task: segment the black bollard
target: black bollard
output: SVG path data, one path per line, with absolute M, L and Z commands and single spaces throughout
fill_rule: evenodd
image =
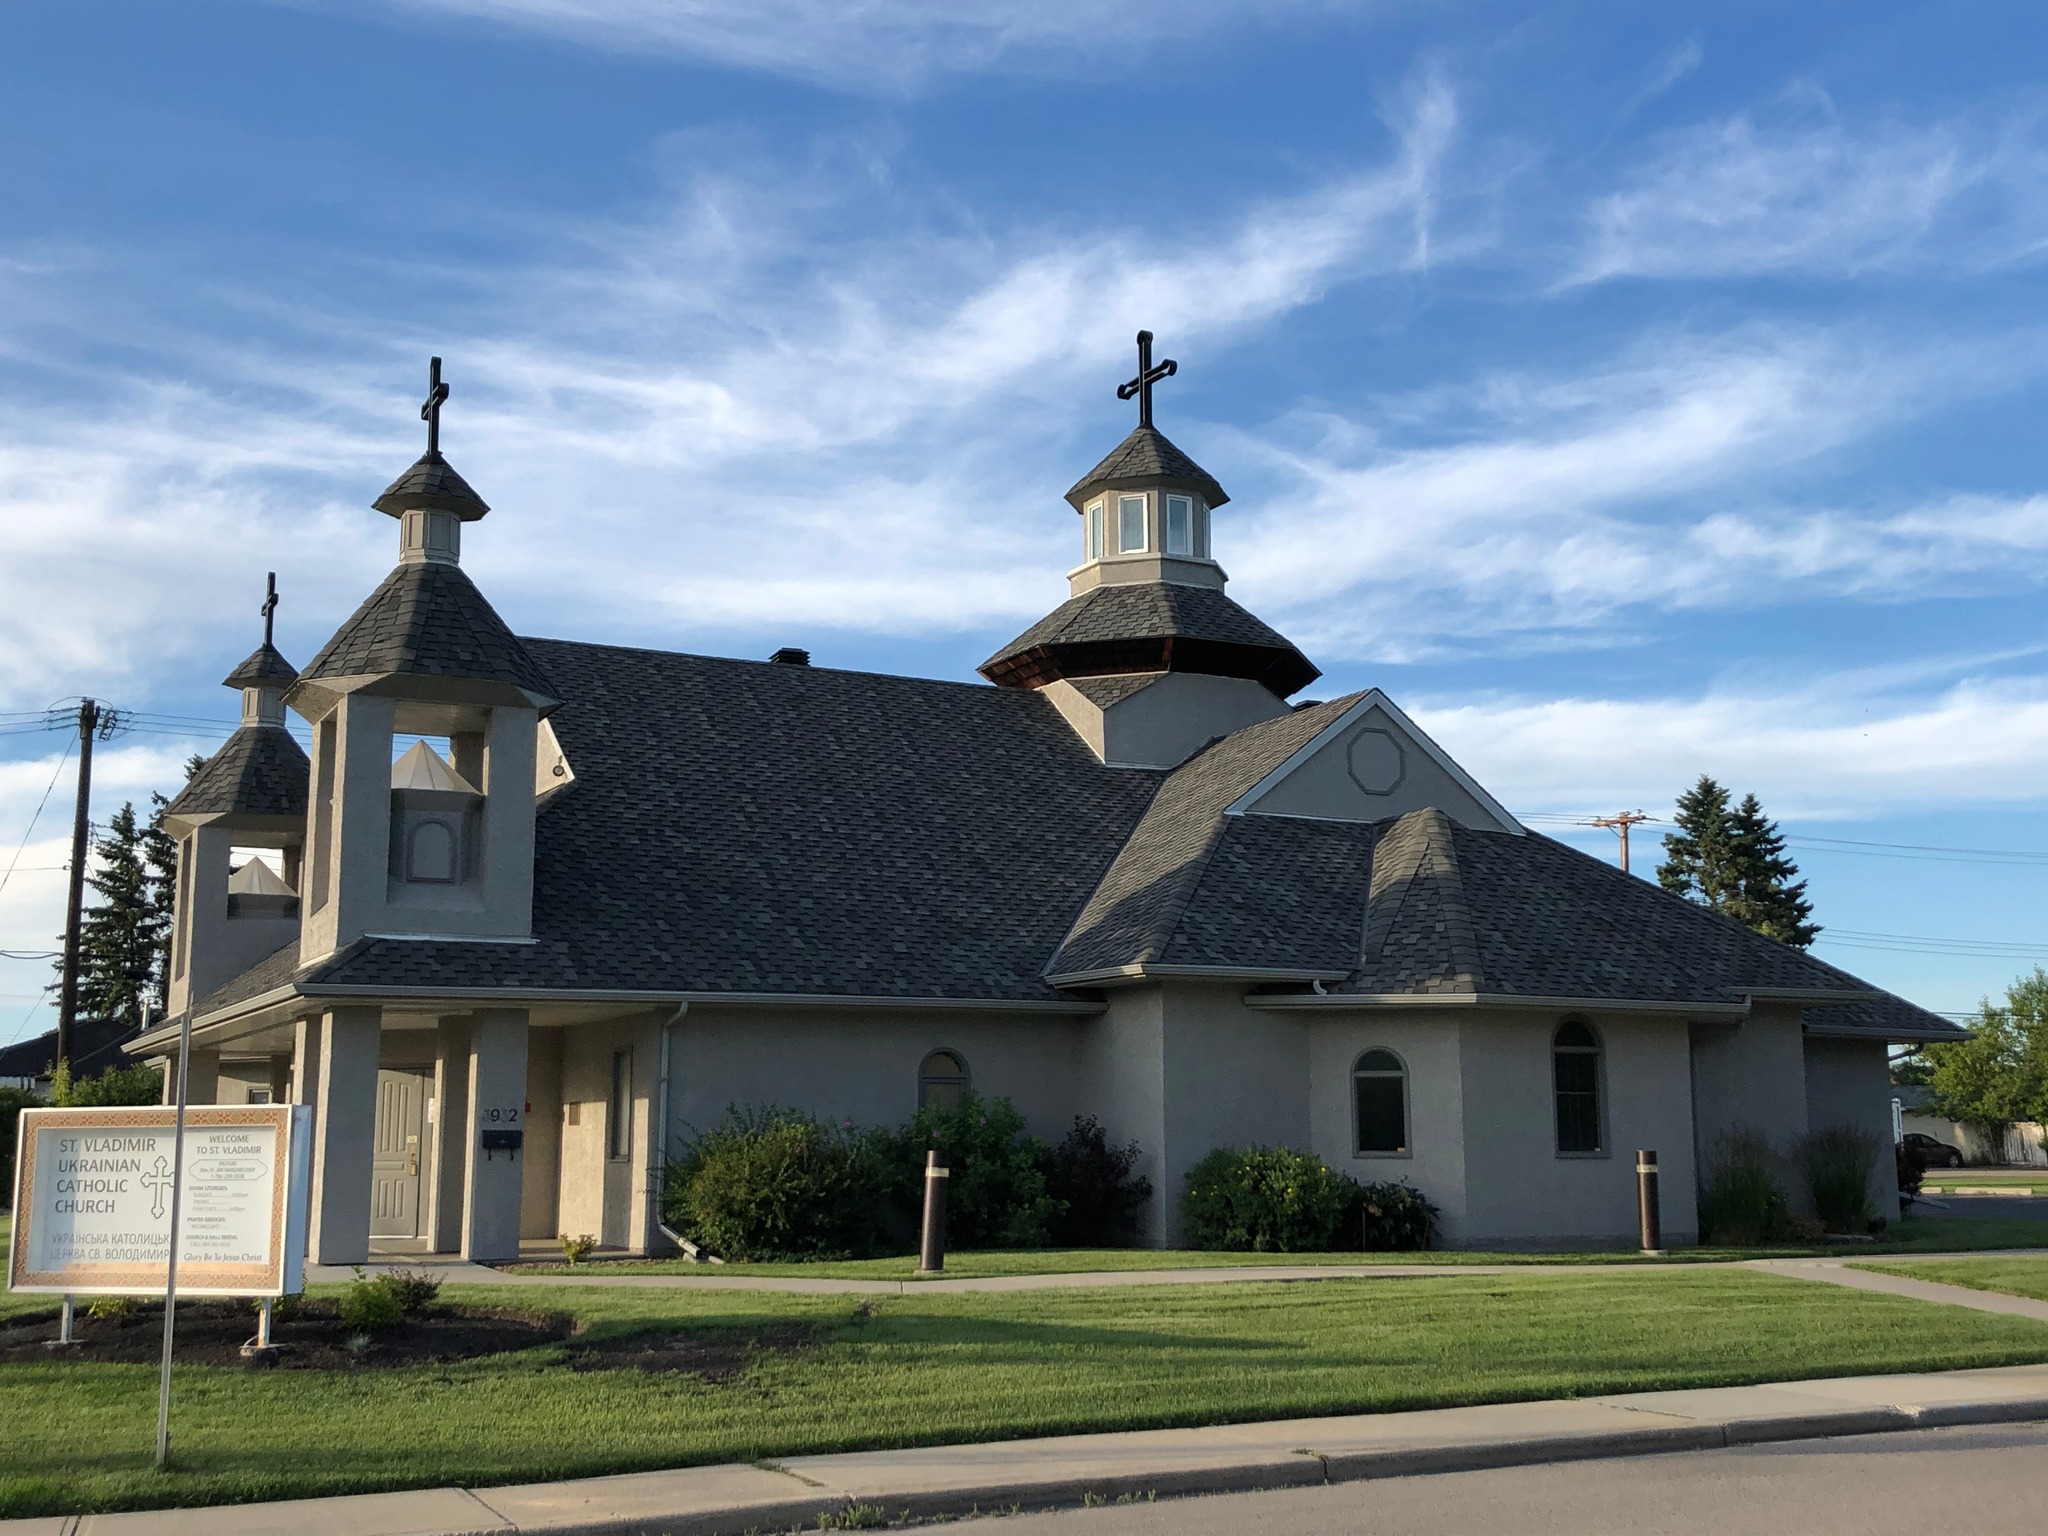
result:
M 1662 1255 L 1658 1155 L 1655 1150 L 1637 1150 L 1637 1161 L 1640 1244 L 1645 1255 Z
M 927 1155 L 921 1248 L 919 1273 L 929 1274 L 942 1272 L 944 1265 L 946 1194 L 949 1171 L 942 1152 L 930 1149 Z

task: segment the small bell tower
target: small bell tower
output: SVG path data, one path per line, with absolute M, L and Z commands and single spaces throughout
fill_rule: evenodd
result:
M 372 504 L 399 525 L 399 563 L 301 673 L 287 701 L 314 726 L 301 959 L 310 964 L 361 937 L 523 939 L 531 935 L 537 756 L 557 697 L 540 669 L 460 566 L 462 531 L 490 509 L 440 453 L 440 411 L 450 392 L 436 357 L 421 417 L 427 424 L 427 451 Z
M 299 879 L 308 801 L 308 758 L 284 725 L 284 695 L 299 676 L 273 644 L 274 615 L 278 602 L 275 573 L 270 573 L 263 605 L 264 642 L 222 681 L 241 693 L 242 724 L 223 747 L 203 764 L 166 808 L 163 821 L 179 850 L 166 1009 L 173 1016 L 299 936 Z M 241 866 L 232 868 L 235 849 L 256 850 Z

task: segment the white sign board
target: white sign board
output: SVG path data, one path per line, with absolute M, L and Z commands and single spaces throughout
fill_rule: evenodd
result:
M 23 1110 L 20 1115 L 9 1290 L 82 1294 L 164 1294 L 167 1282 L 176 1111 L 168 1107 Z M 310 1109 L 286 1105 L 190 1106 L 186 1109 L 177 1283 L 180 1295 L 280 1295 L 301 1290 L 309 1189 Z

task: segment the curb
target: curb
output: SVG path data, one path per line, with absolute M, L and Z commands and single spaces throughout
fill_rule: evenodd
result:
M 1583 1399 L 1572 1404 L 1641 1417 L 1642 1428 L 1589 1425 L 1587 1431 L 1478 1438 L 1447 1420 L 1439 1442 L 1321 1452 L 1273 1438 L 1267 1445 L 1137 1449 L 1131 1468 L 1088 1475 L 1049 1468 L 945 1486 L 887 1490 L 887 1469 L 872 1473 L 882 1485 L 850 1490 L 823 1465 L 769 1463 L 590 1479 L 582 1482 L 374 1494 L 323 1500 L 0 1521 L 0 1536 L 113 1536 L 158 1530 L 224 1536 L 250 1531 L 357 1532 L 370 1536 L 724 1536 L 814 1530 L 861 1510 L 872 1524 L 1321 1486 L 1394 1478 L 1723 1449 L 1914 1430 L 2048 1421 L 2048 1392 L 2021 1396 L 1757 1415 L 1692 1416 L 1625 1399 Z M 797 1496 L 747 1497 L 759 1488 L 707 1497 L 717 1480 L 778 1476 L 810 1488 Z M 1318 1439 L 1317 1427 L 1351 1421 L 1296 1421 L 1286 1431 Z M 991 1442 L 1011 1454 L 1029 1442 Z M 929 1452 L 972 1454 L 972 1444 Z M 1224 1427 L 1238 1433 L 1258 1431 L 1257 1423 Z

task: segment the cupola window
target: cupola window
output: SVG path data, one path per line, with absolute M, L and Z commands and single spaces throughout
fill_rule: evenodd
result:
M 1170 495 L 1165 497 L 1164 536 L 1164 552 L 1169 555 L 1190 556 L 1194 553 L 1193 532 L 1193 500 L 1185 496 Z
M 1123 496 L 1118 499 L 1119 537 L 1119 551 L 1123 553 L 1143 552 L 1147 548 L 1146 525 L 1146 499 L 1142 496 Z
M 1086 559 L 1099 561 L 1104 555 L 1104 533 L 1103 526 L 1104 504 L 1098 501 L 1088 507 L 1085 514 L 1086 530 Z
M 1210 531 L 1210 511 L 1206 505 L 1197 500 L 1193 509 L 1193 554 L 1197 559 L 1211 559 Z

